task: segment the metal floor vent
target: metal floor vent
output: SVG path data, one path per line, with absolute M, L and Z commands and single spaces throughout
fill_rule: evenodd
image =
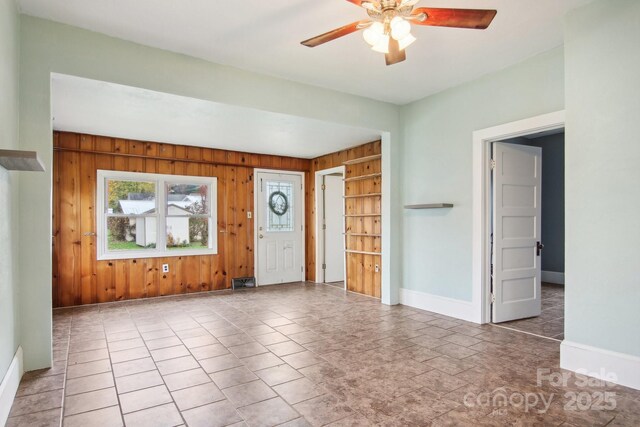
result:
M 237 289 L 246 288 L 252 288 L 256 287 L 256 281 L 255 277 L 241 277 L 239 278 L 233 278 L 232 281 L 232 288 L 233 290 Z

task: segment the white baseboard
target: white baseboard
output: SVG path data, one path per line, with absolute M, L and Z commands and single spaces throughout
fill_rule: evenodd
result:
M 400 304 L 448 316 L 475 323 L 480 323 L 479 318 L 473 303 L 471 302 L 454 299 L 402 288 L 400 288 Z
M 16 394 L 21 379 L 24 373 L 23 362 L 23 349 L 19 346 L 0 386 L 0 426 L 4 426 L 6 422 Z
M 598 348 L 565 340 L 562 342 L 560 350 L 560 364 L 561 368 L 569 370 L 632 388 L 640 390 L 640 357 Z
M 560 284 L 564 285 L 565 283 L 565 272 L 543 271 L 541 273 L 541 280 L 544 282 L 556 284 Z

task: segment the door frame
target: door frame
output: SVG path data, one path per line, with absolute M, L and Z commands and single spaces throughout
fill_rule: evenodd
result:
M 315 214 L 315 264 L 316 268 L 315 283 L 325 283 L 325 278 L 324 269 L 322 269 L 322 255 L 324 252 L 324 234 L 322 228 L 320 212 L 324 209 L 324 200 L 321 196 L 321 192 L 317 189 L 321 189 L 323 176 L 338 173 L 342 173 L 344 179 L 346 172 L 346 166 L 338 166 L 332 168 L 320 170 L 315 172 L 315 198 L 314 202 Z M 347 290 L 346 283 L 347 279 L 346 268 L 345 240 L 343 235 L 343 257 L 344 279 L 344 289 Z M 345 232 L 345 224 L 344 220 L 345 208 L 344 198 L 343 199 L 342 210 L 343 217 L 342 226 L 343 233 Z M 342 196 L 345 196 L 345 187 L 343 183 L 342 190 Z
M 254 168 L 253 172 L 254 190 L 253 222 L 254 228 L 253 232 L 254 246 L 254 274 L 256 278 L 256 286 L 260 286 L 258 251 L 258 231 L 259 226 L 257 213 L 259 192 L 257 177 L 258 173 L 270 173 L 277 174 L 296 175 L 301 177 L 301 188 L 300 192 L 301 206 L 301 227 L 302 229 L 300 242 L 302 267 L 300 281 L 304 282 L 306 279 L 306 252 L 305 221 L 306 217 L 305 178 L 305 172 L 297 171 L 278 170 L 258 168 Z
M 566 118 L 565 110 L 541 115 L 492 127 L 473 132 L 472 150 L 473 154 L 472 223 L 472 301 L 474 309 L 473 317 L 477 323 L 485 324 L 491 322 L 491 312 L 490 289 L 491 284 L 490 271 L 490 235 L 491 217 L 490 213 L 491 179 L 491 171 L 490 164 L 492 143 L 505 139 L 528 135 L 540 132 L 565 128 Z

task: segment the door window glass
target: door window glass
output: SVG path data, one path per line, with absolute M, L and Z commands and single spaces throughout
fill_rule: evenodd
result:
M 265 194 L 267 206 L 266 232 L 290 232 L 294 231 L 294 216 L 293 183 L 286 181 L 267 181 Z

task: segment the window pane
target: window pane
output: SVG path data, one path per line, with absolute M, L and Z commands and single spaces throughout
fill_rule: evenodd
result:
M 140 215 L 155 214 L 156 210 L 156 186 L 154 182 L 129 181 L 117 180 L 107 180 L 107 213 L 131 215 Z
M 207 199 L 209 192 L 208 185 L 190 184 L 167 184 L 167 216 L 178 215 L 208 215 L 210 211 L 209 208 L 210 203 Z
M 290 232 L 294 230 L 293 199 L 293 183 L 285 181 L 266 181 L 266 187 L 267 219 L 266 230 L 269 232 Z
M 209 218 L 187 217 L 167 217 L 167 249 L 205 249 L 209 247 Z
M 157 227 L 156 217 L 108 217 L 107 222 L 108 246 L 108 250 L 136 250 L 153 249 L 156 247 Z

